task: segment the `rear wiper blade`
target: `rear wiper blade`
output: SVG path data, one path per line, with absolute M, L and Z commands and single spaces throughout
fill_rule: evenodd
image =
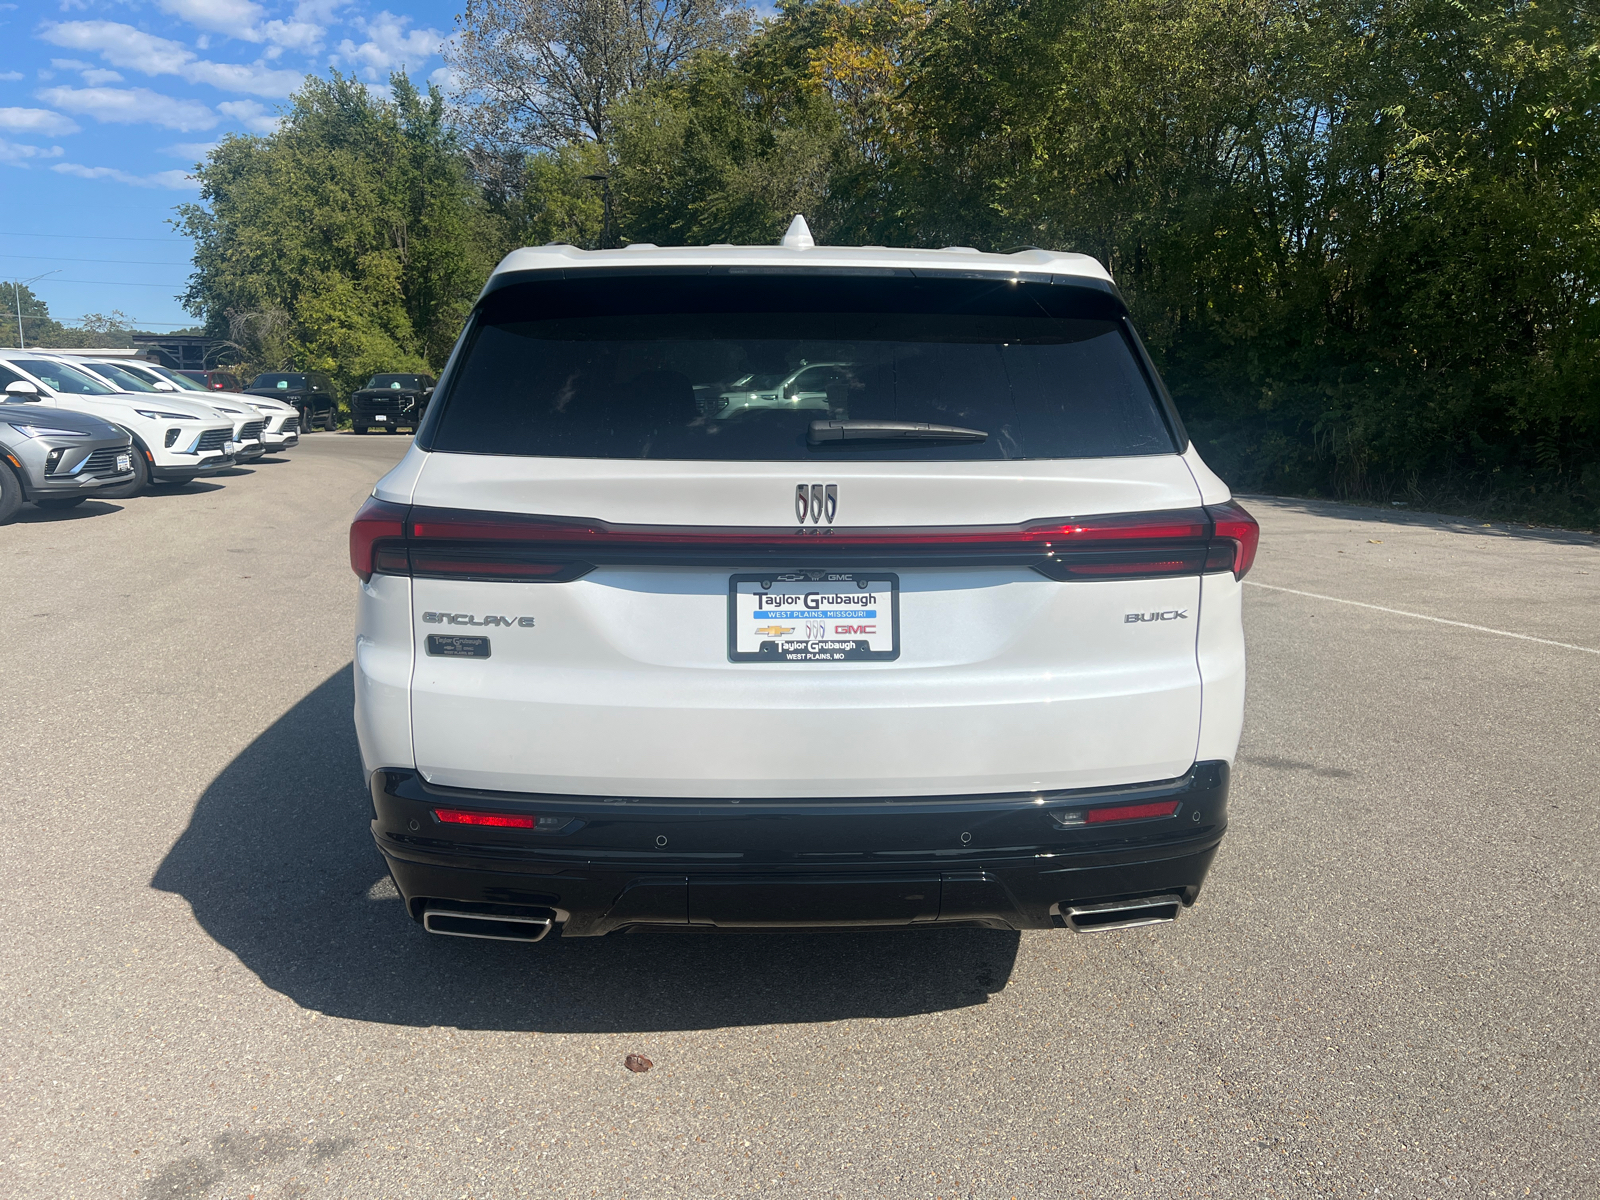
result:
M 912 441 L 935 441 L 973 443 L 985 441 L 989 435 L 985 431 L 949 425 L 914 422 L 865 420 L 819 420 L 811 422 L 808 434 L 808 444 L 814 446 L 842 443 L 874 443 Z

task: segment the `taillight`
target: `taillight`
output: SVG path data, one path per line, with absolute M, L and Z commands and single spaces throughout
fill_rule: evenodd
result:
M 401 506 L 370 498 L 351 527 L 351 566 L 364 581 L 374 573 L 488 581 L 567 582 L 601 565 L 806 566 L 1026 566 L 1056 580 L 1101 580 L 1167 577 L 1230 569 L 1241 577 L 1254 556 L 1258 527 L 1237 504 L 1149 513 L 1116 514 L 1072 520 L 1048 519 L 1007 526 L 864 528 L 693 527 L 615 524 L 591 519 Z
M 402 567 L 404 559 L 403 537 L 407 507 L 370 497 L 361 507 L 351 525 L 349 537 L 350 560 L 353 571 L 366 583 L 377 570 L 376 556 L 386 550 L 392 555 L 395 549 L 394 543 L 403 543 L 398 546 Z
M 1224 504 L 1208 506 L 1205 510 L 1214 527 L 1211 555 L 1206 565 L 1207 570 L 1231 569 L 1236 579 L 1242 579 L 1252 566 L 1258 548 L 1260 532 L 1257 520 L 1238 503 L 1231 500 Z

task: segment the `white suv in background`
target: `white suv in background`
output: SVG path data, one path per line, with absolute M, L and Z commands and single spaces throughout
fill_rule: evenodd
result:
M 216 391 L 181 373 L 157 364 L 141 361 L 129 361 L 121 365 L 154 381 L 161 380 L 172 384 L 185 393 L 197 393 L 210 398 L 207 402 L 215 405 L 219 397 L 228 406 L 249 406 L 260 413 L 264 423 L 260 436 L 267 454 L 281 453 L 299 444 L 300 414 L 295 406 L 261 395 L 248 395 L 235 391 Z
M 204 403 L 233 420 L 234 458 L 239 464 L 262 457 L 265 449 L 262 439 L 265 420 L 260 410 L 243 401 L 229 402 L 226 393 L 207 392 Z M 168 380 L 152 380 L 145 374 L 132 369 L 124 362 L 92 358 L 79 355 L 59 355 L 118 391 L 133 393 L 178 393 L 180 389 Z
M 0 383 L 11 401 L 23 400 L 98 416 L 129 431 L 135 448 L 133 479 L 97 492 L 97 498 L 120 498 L 137 494 L 150 484 L 179 485 L 233 466 L 233 421 L 205 403 L 182 399 L 175 393 L 130 393 L 119 391 L 68 361 L 53 355 L 25 350 L 0 350 Z
M 1225 830 L 1229 773 L 1241 732 L 1245 677 L 1240 582 L 1255 556 L 1258 526 L 1196 454 L 1104 268 L 1080 254 L 815 248 L 800 221 L 783 246 L 582 251 L 561 245 L 512 252 L 488 280 L 409 452 L 354 519 L 350 549 L 360 588 L 355 664 L 357 730 L 374 806 L 373 833 L 412 916 L 432 933 L 531 941 L 642 926 L 781 927 L 974 923 L 1003 928 L 1103 929 L 1170 921 L 1195 900 Z M 827 366 L 811 403 L 748 382 L 794 380 L 804 363 Z
M 176 391 L 192 401 L 203 398 L 203 402 L 235 418 L 235 441 L 244 447 L 258 441 L 262 449 L 237 455 L 240 461 L 262 457 L 262 453 L 280 453 L 298 444 L 299 412 L 292 406 L 260 396 L 247 396 L 237 392 L 215 391 L 188 376 L 155 363 L 136 359 L 104 359 L 91 350 L 77 351 L 56 351 L 51 354 L 82 364 L 102 377 L 133 390 Z M 256 421 L 262 423 L 259 432 L 253 428 Z M 139 388 L 133 381 L 146 385 Z

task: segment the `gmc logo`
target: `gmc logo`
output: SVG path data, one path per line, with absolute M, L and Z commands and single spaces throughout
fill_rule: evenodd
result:
M 835 624 L 834 629 L 835 635 L 850 634 L 861 634 L 872 635 L 876 633 L 876 624 Z

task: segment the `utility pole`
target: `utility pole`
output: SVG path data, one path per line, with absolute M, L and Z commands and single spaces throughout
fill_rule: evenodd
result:
M 20 300 L 20 287 L 29 285 L 52 274 L 58 273 L 59 269 L 43 273 L 30 279 L 21 281 L 12 281 L 13 285 L 17 320 L 19 349 L 26 349 L 25 335 Z

